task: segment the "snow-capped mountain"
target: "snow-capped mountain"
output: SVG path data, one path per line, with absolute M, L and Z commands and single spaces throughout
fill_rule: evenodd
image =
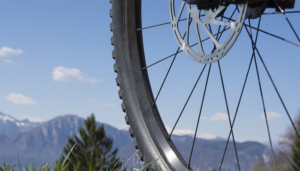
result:
M 1 111 L 0 114 L 0 135 L 9 136 L 11 136 L 17 133 L 21 132 L 25 132 L 30 130 L 40 125 L 41 123 L 30 122 L 28 119 L 20 120 L 18 120 L 8 115 L 4 114 Z
M 18 153 L 21 163 L 26 164 L 29 160 L 35 162 L 38 156 L 40 149 L 41 151 L 39 157 L 39 163 L 50 161 L 50 162 L 54 162 L 60 157 L 62 150 L 63 145 L 67 142 L 67 137 L 78 133 L 78 128 L 84 125 L 84 119 L 79 117 L 75 115 L 70 115 L 60 116 L 46 122 L 37 124 L 29 122 L 30 121 L 25 122 L 27 131 L 18 129 L 18 122 L 21 128 L 23 121 L 19 121 L 7 115 L 3 114 L 1 116 L 1 120 L 3 123 L 3 127 L 7 130 L 14 130 L 9 133 L 16 132 L 15 134 L 11 135 L 8 134 L 9 131 L 1 131 L 0 136 L 0 161 L 13 164 L 17 162 L 17 155 Z M 113 148 L 118 148 L 130 143 L 132 139 L 127 131 L 123 130 L 119 130 L 109 125 L 104 124 L 106 134 L 114 140 Z M 96 123 L 99 125 L 102 123 L 98 122 Z
M 8 115 L 1 113 L 0 118 L 0 161 L 2 163 L 4 159 L 7 164 L 13 164 L 17 163 L 17 155 L 18 153 L 21 164 L 28 164 L 28 161 L 35 162 L 40 150 L 39 160 L 39 164 L 48 161 L 54 163 L 61 155 L 63 145 L 67 142 L 67 137 L 76 134 L 78 135 L 78 128 L 84 125 L 84 119 L 74 115 L 66 115 L 57 117 L 49 121 L 41 123 L 33 123 L 27 120 L 19 121 Z M 196 138 L 191 166 L 196 166 L 204 170 L 208 170 L 212 168 L 218 169 L 226 143 L 226 141 L 219 138 L 213 139 L 206 139 Z M 270 148 L 258 142 L 251 142 L 236 142 L 240 164 L 241 164 L 241 170 L 249 171 L 256 160 L 258 156 L 262 156 L 265 161 L 271 159 Z M 104 124 L 106 134 L 113 139 L 114 144 L 114 148 L 118 148 L 118 155 L 119 159 L 125 159 L 125 163 L 136 151 L 132 143 L 132 139 L 127 130 L 120 130 L 107 124 Z M 173 135 L 171 138 L 173 142 L 184 159 L 188 161 L 190 154 L 193 137 L 189 135 Z M 226 168 L 226 171 L 238 171 L 234 149 L 233 142 L 229 143 L 222 170 Z M 130 167 L 139 167 L 139 164 L 135 165 L 139 157 L 135 156 L 135 160 L 130 159 L 130 161 L 126 164 Z M 96 123 L 99 125 L 102 123 L 98 122 Z M 27 132 L 23 130 L 27 128 Z

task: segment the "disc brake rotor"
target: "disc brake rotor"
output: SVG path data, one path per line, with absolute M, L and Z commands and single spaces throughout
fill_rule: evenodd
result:
M 222 21 L 217 19 L 217 17 L 223 14 L 227 10 L 227 6 L 223 6 L 219 5 L 216 10 L 208 9 L 202 10 L 198 9 L 196 5 L 186 4 L 185 0 L 181 4 L 179 12 L 175 11 L 175 7 L 174 0 L 169 0 L 170 15 L 172 28 L 175 37 L 177 42 L 181 49 L 185 52 L 188 57 L 197 62 L 206 64 L 208 63 L 212 63 L 224 57 L 233 45 L 240 33 L 242 28 L 247 10 L 247 4 L 243 4 L 239 5 L 238 16 L 234 21 Z M 221 44 L 216 36 L 211 32 L 207 26 L 209 24 L 226 26 L 231 33 L 227 38 L 225 42 Z M 203 41 L 200 36 L 199 32 L 205 32 L 210 39 L 213 43 L 215 48 L 211 53 L 205 53 L 203 47 L 202 43 Z M 187 24 L 185 33 L 182 35 L 179 30 L 178 23 L 180 22 L 184 7 L 187 6 Z M 195 27 L 199 50 L 200 51 L 195 51 L 189 43 L 190 33 L 190 27 Z M 204 10 L 205 21 L 201 20 L 200 15 Z

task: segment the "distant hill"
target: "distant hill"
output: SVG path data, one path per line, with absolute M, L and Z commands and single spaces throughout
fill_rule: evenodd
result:
M 0 113 L 0 135 L 10 136 L 20 132 L 25 132 L 40 125 L 41 123 L 28 122 L 30 121 L 28 119 L 20 120 L 15 119 L 12 117 L 8 115 L 6 115 L 1 112 Z
M 29 164 L 29 158 L 31 162 L 35 162 L 40 150 L 39 163 L 41 163 L 49 161 L 54 163 L 61 155 L 63 145 L 67 142 L 67 137 L 71 136 L 75 133 L 78 134 L 78 127 L 84 125 L 84 119 L 74 115 L 66 115 L 57 117 L 49 121 L 42 123 L 33 123 L 26 120 L 19 121 L 8 115 L 0 113 L 0 162 L 4 161 L 9 164 L 13 164 L 17 162 L 17 153 L 19 153 L 21 164 Z M 218 168 L 225 147 L 226 141 L 220 138 L 209 140 L 197 138 L 192 160 L 192 166 L 196 166 L 204 171 L 213 168 Z M 136 150 L 132 144 L 132 139 L 129 135 L 128 131 L 117 129 L 107 124 L 104 124 L 106 134 L 114 140 L 114 148 L 119 148 L 118 154 L 119 158 L 125 160 L 129 167 L 139 167 L 140 162 L 137 155 L 134 155 Z M 258 156 L 263 156 L 264 161 L 267 162 L 270 158 L 270 151 L 268 147 L 258 142 L 247 142 L 237 143 L 238 154 L 242 170 L 249 171 Z M 184 159 L 188 160 L 190 153 L 193 137 L 188 135 L 182 136 L 173 135 L 172 140 L 182 155 Z M 237 171 L 236 159 L 232 142 L 230 142 L 225 158 L 224 167 L 227 171 Z M 99 126 L 102 123 L 98 122 Z
M 66 115 L 57 117 L 47 122 L 42 123 L 38 126 L 32 126 L 31 124 L 31 129 L 28 128 L 28 131 L 21 131 L 10 136 L 0 135 L 0 161 L 4 160 L 8 163 L 16 163 L 17 159 L 17 154 L 18 152 L 21 163 L 26 164 L 29 160 L 34 162 L 37 158 L 40 148 L 41 150 L 39 159 L 40 163 L 50 161 L 54 162 L 60 157 L 62 150 L 63 145 L 67 142 L 67 136 L 73 136 L 74 133 L 78 133 L 78 127 L 84 125 L 84 119 L 79 117 L 75 115 Z M 128 132 L 124 130 L 119 130 L 109 125 L 104 124 L 105 130 L 107 135 L 114 139 L 114 148 L 121 147 L 128 144 L 132 141 L 130 136 Z M 5 125 L 5 127 L 9 127 L 11 124 L 13 127 L 20 121 L 14 120 L 10 120 L 10 124 Z M 98 122 L 98 126 L 102 123 Z M 5 128 L 8 130 L 10 128 Z
M 226 144 L 226 140 L 216 141 L 214 140 L 196 139 L 191 164 L 191 166 L 205 170 L 210 170 L 214 168 L 218 170 L 220 162 L 221 162 L 223 154 Z M 271 156 L 269 148 L 261 143 L 248 141 L 241 143 L 236 141 L 236 146 L 238 153 L 239 160 L 240 166 L 242 171 L 249 171 L 255 162 L 258 156 L 263 156 L 265 162 L 268 162 Z M 228 145 L 226 154 L 224 160 L 222 170 L 226 168 L 226 171 L 237 171 L 238 169 L 234 147 L 231 140 Z M 187 161 L 189 160 L 191 150 L 192 142 L 192 137 L 186 139 L 186 141 L 182 141 L 182 136 L 174 136 L 173 141 L 178 150 L 181 154 L 183 158 Z

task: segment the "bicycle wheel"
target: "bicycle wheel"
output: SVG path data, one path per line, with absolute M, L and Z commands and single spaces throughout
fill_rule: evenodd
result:
M 144 50 L 143 33 L 138 29 L 142 27 L 141 0 L 126 0 L 122 1 L 116 0 L 110 0 L 112 7 L 110 11 L 110 15 L 113 19 L 109 29 L 114 32 L 110 42 L 114 47 L 112 54 L 113 59 L 115 59 L 114 70 L 117 73 L 116 84 L 121 87 L 118 93 L 120 98 L 123 100 L 122 109 L 126 114 L 125 119 L 126 123 L 130 126 L 129 131 L 134 140 L 133 140 L 135 148 L 139 149 L 139 157 L 146 163 L 154 162 L 147 169 L 164 170 L 191 170 L 190 165 L 191 158 L 188 162 L 182 157 L 173 143 L 161 117 L 156 103 L 157 97 L 154 98 L 147 68 Z M 221 17 L 228 20 L 228 22 L 223 28 L 223 33 L 226 29 L 226 25 L 230 27 L 230 21 L 235 22 L 237 25 L 231 26 L 231 31 L 225 35 L 225 39 L 219 42 L 220 26 L 216 35 L 212 34 L 214 28 L 207 29 L 210 39 L 215 39 L 214 43 L 210 46 L 201 43 L 205 39 L 200 40 L 200 33 L 196 37 L 200 46 L 196 51 L 192 49 L 193 45 L 188 43 L 191 40 L 185 39 L 185 34 L 179 33 L 180 28 L 173 25 L 180 20 L 178 18 L 175 22 L 171 20 L 174 34 L 179 45 L 188 56 L 199 63 L 209 64 L 209 73 L 211 65 L 214 61 L 220 66 L 218 62 L 221 58 L 225 56 L 237 38 L 243 26 L 245 26 L 244 21 L 245 17 L 251 18 L 250 14 L 246 14 L 247 10 L 247 4 L 241 4 L 233 8 L 238 13 L 235 20 L 228 16 L 224 16 L 224 8 L 218 12 L 215 17 Z M 251 24 L 247 29 L 254 50 L 255 48 L 255 39 L 249 31 L 251 27 Z M 232 129 L 235 118 L 234 116 L 233 124 L 230 120 L 231 130 L 229 136 L 233 136 Z M 262 13 L 264 9 L 256 10 L 255 14 Z M 189 26 L 190 19 L 188 15 L 186 20 Z M 203 49 L 212 49 L 211 53 Z M 184 51 L 187 44 L 189 46 L 188 50 Z M 199 77 L 202 75 L 205 65 Z M 202 110 L 203 100 L 202 98 L 201 110 Z M 211 10 L 212 16 L 215 11 Z M 252 54 L 251 62 L 254 59 Z M 195 135 L 196 135 L 198 126 L 197 126 Z M 178 48 L 177 53 L 179 52 L 180 48 Z M 205 90 L 207 85 L 207 80 L 206 82 Z M 199 124 L 200 115 L 198 121 Z

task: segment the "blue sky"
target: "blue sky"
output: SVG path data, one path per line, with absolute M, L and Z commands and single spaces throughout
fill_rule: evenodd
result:
M 46 121 L 60 115 L 73 114 L 86 118 L 93 112 L 97 120 L 119 128 L 127 128 L 124 119 L 124 114 L 121 110 L 121 102 L 117 94 L 118 88 L 115 84 L 116 75 L 113 71 L 114 62 L 111 56 L 112 47 L 109 40 L 112 35 L 108 27 L 111 22 L 109 15 L 110 4 L 108 0 L 62 0 L 48 0 L 44 1 L 34 0 L 27 1 L 15 0 L 0 0 L 0 111 L 19 119 L 29 118 L 33 121 Z M 260 36 L 257 45 L 292 117 L 295 117 L 300 107 L 300 66 L 300 48 L 259 32 Z M 161 114 L 164 122 L 168 127 L 172 127 L 183 106 L 185 101 L 203 66 L 193 61 L 181 53 L 176 61 L 157 102 Z M 261 117 L 263 113 L 255 69 L 253 64 L 236 122 L 235 129 L 236 139 L 242 141 L 248 140 L 267 141 L 266 127 L 265 122 Z M 229 53 L 220 61 L 222 68 L 231 117 L 233 116 L 251 55 L 250 41 L 244 29 Z M 225 138 L 228 134 L 229 126 L 217 65 L 213 64 L 199 128 L 199 136 L 206 137 L 220 136 Z M 145 51 L 148 64 L 176 52 L 178 46 L 169 25 L 143 30 Z M 266 104 L 272 136 L 276 141 L 290 124 L 283 108 L 260 62 L 258 62 Z M 195 128 L 207 72 L 206 69 L 178 125 L 176 134 L 192 133 Z M 168 1 L 149 1 L 143 2 L 143 27 L 169 21 Z M 262 17 L 261 29 L 271 32 L 299 44 L 282 15 L 266 15 Z M 148 69 L 154 96 L 156 94 L 171 61 L 170 59 Z M 287 14 L 298 33 L 300 32 L 300 24 L 297 20 L 298 14 Z M 254 25 L 258 20 L 251 20 Z M 299 0 L 295 6 L 300 7 Z

